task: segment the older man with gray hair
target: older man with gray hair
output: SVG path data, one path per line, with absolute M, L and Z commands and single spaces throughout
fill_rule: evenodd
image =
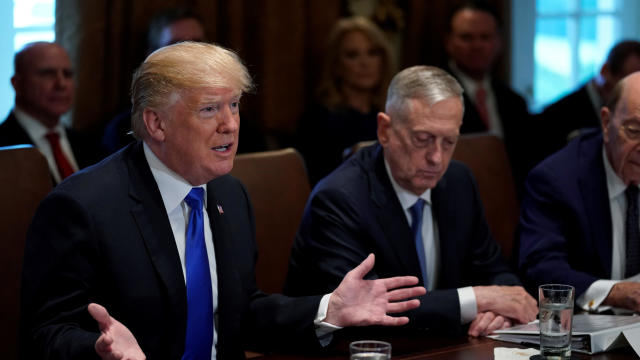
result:
M 452 333 L 460 332 L 463 325 L 471 323 L 467 333 L 473 336 L 483 335 L 515 322 L 524 323 L 535 319 L 537 312 L 536 301 L 519 286 L 520 282 L 503 261 L 499 247 L 490 235 L 475 181 L 467 167 L 451 159 L 458 137 L 463 115 L 462 88 L 455 79 L 441 69 L 427 66 L 417 66 L 403 70 L 395 76 L 389 87 L 385 111 L 378 114 L 378 144 L 361 150 L 318 184 L 311 194 L 294 244 L 285 293 L 291 295 L 321 294 L 340 283 L 342 277 L 370 253 L 374 253 L 378 260 L 369 278 L 410 274 L 420 278 L 428 293 L 420 298 L 420 307 L 407 313 L 411 326 Z
M 145 359 L 242 359 L 247 343 L 272 347 L 303 348 L 310 352 L 331 340 L 325 336 L 337 327 L 356 325 L 403 325 L 408 318 L 387 315 L 418 307 L 419 300 L 405 300 L 425 293 L 424 287 L 411 287 L 418 279 L 410 276 L 371 281 L 362 279 L 375 263 L 373 254 L 346 276 L 340 286 L 324 295 L 298 298 L 264 294 L 257 289 L 254 272 L 256 256 L 255 230 L 249 197 L 241 183 L 227 174 L 231 170 L 238 142 L 240 96 L 252 86 L 248 71 L 233 52 L 211 44 L 185 42 L 159 49 L 146 59 L 134 76 L 132 87 L 133 129 L 140 140 L 58 186 L 40 205 L 32 222 L 26 244 L 22 288 L 22 347 L 25 357 L 41 359 Z

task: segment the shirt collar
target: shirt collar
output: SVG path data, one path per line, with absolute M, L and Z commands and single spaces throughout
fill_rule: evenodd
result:
M 400 186 L 395 180 L 392 175 L 388 162 L 384 158 L 385 169 L 390 180 L 393 188 L 403 209 L 408 209 L 412 207 L 416 202 L 418 198 L 422 198 L 427 204 L 431 205 L 431 189 L 427 189 L 425 192 L 418 196 Z
M 13 112 L 17 121 L 25 130 L 29 136 L 33 139 L 39 139 L 44 138 L 47 133 L 51 131 L 55 131 L 62 136 L 66 135 L 65 134 L 64 127 L 61 121 L 60 121 L 51 129 L 48 128 L 35 118 L 16 106 L 13 110 Z
M 606 151 L 603 144 L 602 152 L 602 156 L 604 164 L 605 171 L 608 191 L 610 201 L 613 200 L 626 191 L 626 187 L 622 180 L 615 172 L 612 167 L 607 156 Z
M 144 152 L 146 158 L 161 194 L 167 213 L 169 213 L 179 206 L 190 191 L 194 187 L 178 174 L 169 168 L 155 155 L 146 142 L 143 142 Z M 204 207 L 206 210 L 206 184 L 198 186 L 203 188 L 205 192 L 204 201 Z
M 456 77 L 459 81 L 464 89 L 466 90 L 468 95 L 473 99 L 476 91 L 479 85 L 482 85 L 486 91 L 490 91 L 490 84 L 491 80 L 489 74 L 485 74 L 485 75 L 480 83 L 468 76 L 461 70 L 457 66 L 453 61 L 449 61 L 449 67 L 451 71 Z

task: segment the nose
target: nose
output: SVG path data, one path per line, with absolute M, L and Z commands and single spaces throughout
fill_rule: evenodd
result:
M 56 74 L 55 82 L 55 86 L 62 89 L 67 88 L 72 80 L 72 79 L 65 74 L 64 71 L 57 71 Z
M 442 162 L 442 158 L 443 152 L 442 145 L 440 141 L 436 141 L 430 146 L 429 146 L 427 150 L 426 155 L 427 162 L 431 165 L 438 165 Z
M 233 111 L 229 106 L 225 106 L 220 114 L 220 122 L 218 128 L 218 133 L 232 133 L 237 131 L 239 127 L 239 117 L 238 113 Z

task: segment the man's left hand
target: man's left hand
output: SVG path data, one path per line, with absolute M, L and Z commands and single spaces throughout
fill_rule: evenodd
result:
M 373 269 L 375 258 L 371 253 L 362 263 L 347 273 L 340 284 L 331 295 L 326 317 L 324 321 L 340 327 L 377 325 L 394 326 L 404 325 L 410 321 L 407 317 L 392 317 L 387 314 L 404 312 L 418 307 L 420 303 L 418 299 L 409 299 L 426 294 L 426 289 L 421 286 L 405 287 L 415 285 L 419 282 L 418 277 L 410 276 L 396 277 L 372 280 L 364 280 L 364 276 Z
M 482 336 L 490 335 L 493 331 L 506 328 L 511 326 L 511 321 L 507 318 L 500 315 L 497 315 L 490 311 L 482 312 L 477 314 L 476 318 L 471 323 L 468 331 L 468 335 L 475 337 Z

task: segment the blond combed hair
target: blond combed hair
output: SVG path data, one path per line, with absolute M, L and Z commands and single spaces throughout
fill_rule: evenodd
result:
M 198 42 L 183 42 L 164 47 L 150 54 L 134 74 L 131 87 L 132 115 L 132 128 L 134 136 L 139 139 L 145 139 L 148 135 L 143 119 L 143 111 L 148 108 L 157 110 L 164 109 L 185 91 L 201 88 L 230 88 L 242 93 L 252 89 L 252 81 L 247 69 L 237 55 L 233 52 L 217 45 Z
M 331 109 L 340 106 L 346 105 L 344 96 L 341 92 L 342 81 L 338 72 L 338 67 L 340 44 L 345 36 L 349 33 L 354 32 L 359 32 L 365 35 L 381 53 L 382 61 L 380 80 L 373 94 L 372 104 L 379 109 L 383 109 L 386 93 L 386 89 L 392 77 L 395 66 L 392 55 L 391 46 L 385 35 L 373 22 L 362 16 L 351 17 L 340 19 L 333 27 L 328 37 L 328 41 L 325 56 L 323 70 L 317 92 L 317 96 L 320 103 L 326 107 Z

